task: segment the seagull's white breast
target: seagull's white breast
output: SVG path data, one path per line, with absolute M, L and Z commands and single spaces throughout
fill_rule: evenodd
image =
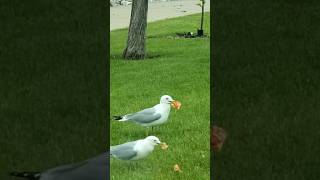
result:
M 153 107 L 156 109 L 156 113 L 160 114 L 161 116 L 162 117 L 158 120 L 148 124 L 148 126 L 152 126 L 159 125 L 165 123 L 168 119 L 170 112 L 170 104 L 159 104 Z
M 154 146 L 147 142 L 148 141 L 143 140 L 139 140 L 135 146 L 134 145 L 134 149 L 137 153 L 137 155 L 131 160 L 138 160 L 146 157 L 154 150 Z

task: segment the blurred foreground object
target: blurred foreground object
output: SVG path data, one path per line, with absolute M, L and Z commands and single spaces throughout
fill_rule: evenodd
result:
M 227 135 L 226 131 L 222 128 L 215 126 L 214 125 L 211 129 L 211 147 L 214 151 L 219 152 L 221 149 L 227 137 Z
M 40 172 L 13 172 L 9 174 L 12 176 L 24 178 L 30 180 L 107 180 L 109 177 L 109 152 L 107 152 L 95 157 L 87 160 L 80 163 L 68 165 L 60 166 Z

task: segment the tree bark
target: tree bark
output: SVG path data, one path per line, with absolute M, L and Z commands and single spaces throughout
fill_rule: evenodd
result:
M 124 48 L 123 57 L 125 59 L 143 59 L 145 56 L 145 34 L 147 26 L 147 20 L 148 4 L 148 0 L 133 0 L 130 22 L 128 33 L 127 45 L 125 49 Z

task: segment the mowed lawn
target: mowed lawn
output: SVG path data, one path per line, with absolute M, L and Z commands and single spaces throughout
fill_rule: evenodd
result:
M 169 179 L 209 179 L 209 156 L 210 158 L 209 145 L 210 103 L 209 96 L 210 90 L 209 75 L 210 57 L 210 38 L 187 39 L 183 38 L 175 38 L 177 33 L 181 33 L 191 31 L 195 32 L 199 25 L 201 15 L 193 15 L 160 21 L 148 24 L 147 36 L 148 36 L 146 45 L 149 58 L 139 61 L 126 61 L 120 58 L 126 42 L 127 34 L 127 29 L 112 31 L 111 35 L 111 115 L 120 115 L 137 111 L 154 105 L 159 103 L 160 97 L 166 94 L 170 95 L 175 99 L 181 101 L 182 105 L 181 109 L 177 111 L 172 108 L 168 123 L 157 127 L 151 134 L 160 138 L 160 140 L 167 143 L 170 147 L 165 151 L 160 149 L 160 147 L 156 147 L 155 151 L 147 158 L 134 163 L 130 163 L 113 159 L 111 161 L 111 179 L 117 180 L 128 179 L 132 180 Z M 145 128 L 139 126 L 134 123 L 111 121 L 111 146 L 129 141 L 145 138 Z M 206 14 L 204 28 L 206 33 L 210 32 L 209 25 L 209 14 Z M 173 166 L 178 163 L 182 169 L 182 173 L 177 173 L 173 172 Z

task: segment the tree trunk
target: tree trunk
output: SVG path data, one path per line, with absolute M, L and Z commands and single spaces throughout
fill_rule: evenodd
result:
M 148 0 L 133 0 L 129 29 L 128 34 L 127 45 L 123 53 L 123 58 L 128 59 L 143 59 L 145 56 L 145 34 L 147 26 L 147 18 L 148 4 Z

